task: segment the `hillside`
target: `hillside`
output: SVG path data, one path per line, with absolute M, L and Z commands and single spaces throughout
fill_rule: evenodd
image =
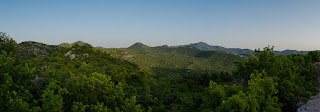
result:
M 163 71 L 163 69 L 178 69 L 206 71 L 225 71 L 229 72 L 236 67 L 233 63 L 234 60 L 238 60 L 243 61 L 249 57 L 242 55 L 237 55 L 221 51 L 202 51 L 194 47 L 189 46 L 185 47 L 170 48 L 167 45 L 155 47 L 150 47 L 141 43 L 136 43 L 128 48 L 120 49 L 111 48 L 111 49 L 107 48 L 103 50 L 115 57 L 121 58 L 132 62 L 137 64 L 143 69 L 154 72 L 159 73 L 158 71 Z
M 48 56 L 49 56 L 53 53 L 58 52 L 64 49 L 66 49 L 65 48 L 55 45 L 49 45 L 37 42 L 30 41 L 26 41 L 18 44 L 19 50 L 18 49 L 20 57 L 24 59 L 37 58 Z
M 206 44 L 208 43 L 201 42 L 197 42 L 199 43 L 195 43 L 186 45 L 174 46 L 170 46 L 173 48 L 188 46 L 191 46 L 199 49 L 205 51 L 223 51 L 235 54 L 253 54 L 254 52 L 254 50 L 248 49 L 232 48 L 227 48 L 219 46 L 214 46 Z M 285 50 L 283 51 L 274 51 L 275 54 L 281 55 L 298 54 L 308 54 L 309 51 L 305 51 L 289 50 Z

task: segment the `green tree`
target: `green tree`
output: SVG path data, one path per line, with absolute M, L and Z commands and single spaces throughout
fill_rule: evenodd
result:
M 59 82 L 57 81 L 52 81 L 52 83 L 51 81 L 45 90 L 44 90 L 42 95 L 40 96 L 42 97 L 41 101 L 43 102 L 42 106 L 43 110 L 50 112 L 58 111 L 62 110 L 62 109 L 64 106 L 63 96 L 66 94 L 68 94 L 68 90 L 65 88 L 61 88 L 59 85 L 55 84 Z
M 73 105 L 71 110 L 74 112 L 85 112 L 87 108 L 88 110 L 89 106 L 90 105 L 85 105 L 81 102 L 73 102 Z
M 3 51 L 7 52 L 9 54 L 16 54 L 18 50 L 17 43 L 11 38 L 10 37 L 10 36 L 3 32 L 0 32 L 0 50 Z
M 35 83 L 33 81 L 35 72 L 35 68 L 31 67 L 30 64 L 27 63 L 21 60 L 20 59 L 17 55 L 17 46 L 16 42 L 4 33 L 0 31 L 0 88 L 0 102 L 1 108 L 0 106 L 0 111 L 38 111 L 41 109 L 37 106 L 37 102 L 34 98 L 30 91 L 34 88 Z
M 276 55 L 272 52 L 273 48 L 267 47 L 263 51 L 257 50 L 255 56 L 250 58 L 244 63 L 237 62 L 237 68 L 234 72 L 235 78 L 235 82 L 241 82 L 237 84 L 240 84 L 247 87 L 249 83 L 248 83 L 251 78 L 250 75 L 256 71 L 260 72 L 264 71 L 267 72 L 263 75 L 273 78 L 273 82 L 277 83 L 276 89 L 278 90 L 278 94 L 275 95 L 279 98 L 278 102 L 283 106 L 282 111 L 295 111 L 296 109 L 295 104 L 300 101 L 304 101 L 310 98 L 311 95 L 317 93 L 316 82 L 317 69 L 314 66 L 310 55 L 290 55 L 284 56 L 280 55 Z
M 220 85 L 214 82 L 210 82 L 209 88 L 206 91 L 207 94 L 205 94 L 204 101 L 203 106 L 202 104 L 203 111 L 230 112 L 258 112 L 262 111 L 264 112 L 281 111 L 281 105 L 278 104 L 278 99 L 275 95 L 277 94 L 278 90 L 276 89 L 277 83 L 274 82 L 272 77 L 268 77 L 265 72 L 259 73 L 256 70 L 256 73 L 251 74 L 251 78 L 248 83 L 248 87 L 242 88 L 241 86 L 231 85 L 233 86 L 224 85 Z
M 308 52 L 308 55 L 311 56 L 313 62 L 320 62 L 320 52 L 318 51 L 312 51 Z
M 273 79 L 272 77 L 267 76 L 267 73 L 263 71 L 262 73 L 258 73 L 256 70 L 256 73 L 251 74 L 251 78 L 248 82 L 248 85 L 246 94 L 248 98 L 249 110 L 247 111 L 256 112 L 272 112 L 281 111 L 281 106 L 278 102 L 278 97 L 274 96 L 279 93 L 278 92 L 277 88 L 276 90 L 277 84 Z
M 121 83 L 118 83 L 116 86 L 115 83 L 111 81 L 111 77 L 98 73 L 93 73 L 89 75 L 85 75 L 81 74 L 77 75 L 74 74 L 68 82 L 66 86 L 69 91 L 69 93 L 67 96 L 67 101 L 71 102 L 82 102 L 84 106 L 85 105 L 88 105 L 95 104 L 98 102 L 102 102 L 107 105 L 108 105 L 109 108 L 114 109 L 117 107 L 121 107 L 121 105 L 125 97 L 125 95 L 122 88 L 123 88 Z

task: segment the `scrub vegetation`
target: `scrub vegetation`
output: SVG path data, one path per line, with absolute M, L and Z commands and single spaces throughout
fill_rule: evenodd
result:
M 237 55 L 220 51 L 202 51 L 193 47 L 185 47 L 171 48 L 167 46 L 151 47 L 138 43 L 126 49 L 114 49 L 96 48 L 86 43 L 80 41 L 71 45 L 63 43 L 63 47 L 32 42 L 25 42 L 18 44 L 5 33 L 0 32 L 0 112 L 12 112 L 16 111 L 29 112 L 61 112 L 65 111 L 80 112 L 145 112 L 161 112 L 165 111 L 182 112 L 189 112 L 200 111 L 209 112 L 213 111 L 218 112 L 246 112 L 275 111 L 296 112 L 296 104 L 300 101 L 306 101 L 312 96 L 318 93 L 317 84 L 318 69 L 313 64 L 320 61 L 320 52 L 312 51 L 307 54 L 276 55 L 273 51 L 273 47 L 267 47 L 261 50 L 256 50 L 253 55 Z

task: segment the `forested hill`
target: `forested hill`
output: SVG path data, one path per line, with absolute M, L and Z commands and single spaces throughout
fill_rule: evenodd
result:
M 174 46 L 170 46 L 173 48 L 187 46 L 191 46 L 197 48 L 201 50 L 208 51 L 223 51 L 235 54 L 253 54 L 254 52 L 254 50 L 248 49 L 232 48 L 227 48 L 219 46 L 214 46 L 206 44 L 208 43 L 201 42 L 197 42 L 199 43 L 195 43 L 186 45 Z M 308 54 L 309 51 L 305 51 L 289 50 L 285 50 L 283 51 L 274 51 L 275 54 L 281 55 L 298 54 Z
M 103 49 L 108 53 L 109 53 L 113 56 L 121 58 L 130 61 L 139 65 L 143 69 L 150 71 L 156 71 L 159 69 L 175 69 L 198 70 L 221 71 L 226 71 L 230 72 L 231 70 L 235 68 L 235 64 L 232 62 L 236 60 L 245 61 L 249 56 L 241 55 L 237 55 L 229 53 L 222 51 L 202 51 L 194 47 L 185 47 L 171 48 L 166 45 L 155 47 L 150 47 L 141 43 L 136 43 L 128 48 L 122 49 Z

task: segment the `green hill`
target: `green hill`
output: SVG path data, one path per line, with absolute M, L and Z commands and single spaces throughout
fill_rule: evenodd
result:
M 171 48 L 166 45 L 162 46 L 154 47 L 150 47 L 141 43 L 135 43 L 135 44 L 127 48 L 118 49 L 114 48 L 108 48 L 102 49 L 113 56 L 138 64 L 140 68 L 149 71 L 154 72 L 159 75 L 163 75 L 159 70 L 167 69 L 182 70 L 191 71 L 189 70 L 206 71 L 225 71 L 229 72 L 236 67 L 233 63 L 234 60 L 238 60 L 242 61 L 246 60 L 249 56 L 242 55 L 238 55 L 229 53 L 222 51 L 202 51 L 194 47 L 189 46 L 183 47 Z

